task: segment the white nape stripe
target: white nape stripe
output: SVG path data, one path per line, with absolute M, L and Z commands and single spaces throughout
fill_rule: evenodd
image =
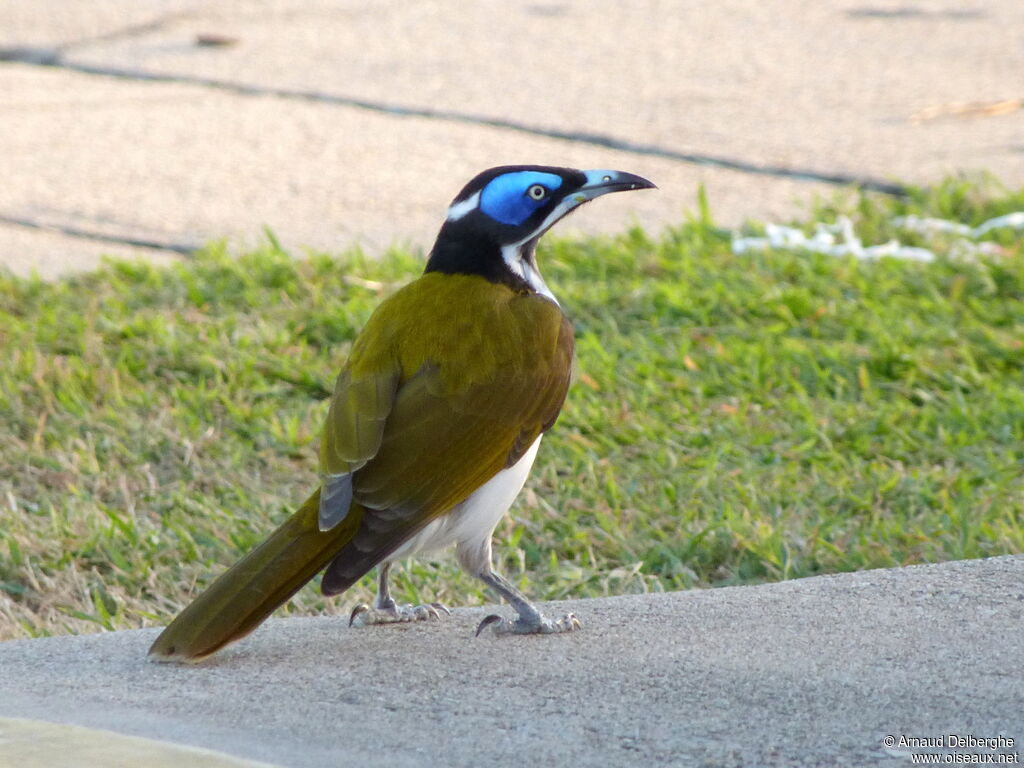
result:
M 460 219 L 478 207 L 480 199 L 480 190 L 466 199 L 453 204 L 449 207 L 447 215 L 447 221 L 455 221 Z

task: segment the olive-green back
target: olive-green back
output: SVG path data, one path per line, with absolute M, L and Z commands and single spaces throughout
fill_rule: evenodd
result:
M 428 273 L 380 305 L 353 347 L 352 354 L 338 382 L 322 445 L 322 471 L 329 475 L 353 470 L 354 500 L 366 510 L 359 531 L 326 571 L 324 593 L 340 592 L 427 523 L 469 496 L 500 470 L 515 463 L 543 431 L 552 426 L 565 399 L 570 377 L 573 346 L 572 328 L 557 304 L 536 294 L 519 292 L 476 276 Z

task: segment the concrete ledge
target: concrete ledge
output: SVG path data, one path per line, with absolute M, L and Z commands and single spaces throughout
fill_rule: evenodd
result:
M 956 735 L 1014 739 L 1018 753 L 1024 735 L 1024 555 L 836 575 L 769 585 L 576 601 L 545 607 L 551 612 L 573 609 L 586 623 L 583 631 L 567 636 L 474 639 L 472 629 L 487 608 L 461 609 L 445 622 L 350 630 L 340 618 L 278 619 L 204 665 L 188 667 L 151 664 L 144 657 L 156 629 L 0 643 L 0 715 L 40 718 L 167 740 L 288 766 L 390 765 L 564 764 L 598 766 L 634 764 L 828 766 L 890 765 L 913 750 L 884 747 L 885 736 L 923 738 Z M 985 747 L 952 751 L 985 753 Z

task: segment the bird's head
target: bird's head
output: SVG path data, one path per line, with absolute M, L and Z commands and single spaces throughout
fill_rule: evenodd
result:
M 635 174 L 609 170 L 578 170 L 567 168 L 530 165 L 496 167 L 480 173 L 467 184 L 451 203 L 447 217 L 428 260 L 427 271 L 480 275 L 493 281 L 509 284 L 518 289 L 533 290 L 553 298 L 541 278 L 534 261 L 534 251 L 538 239 L 557 222 L 586 202 L 608 193 L 653 188 L 655 184 Z

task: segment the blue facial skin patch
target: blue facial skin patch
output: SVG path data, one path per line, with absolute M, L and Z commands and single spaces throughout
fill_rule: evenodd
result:
M 527 189 L 538 183 L 550 192 L 557 189 L 563 184 L 562 179 L 559 175 L 533 171 L 518 171 L 504 174 L 493 179 L 483 188 L 480 198 L 479 209 L 494 220 L 506 224 L 518 226 L 522 224 L 540 207 L 548 202 L 549 196 L 534 201 L 527 193 Z

